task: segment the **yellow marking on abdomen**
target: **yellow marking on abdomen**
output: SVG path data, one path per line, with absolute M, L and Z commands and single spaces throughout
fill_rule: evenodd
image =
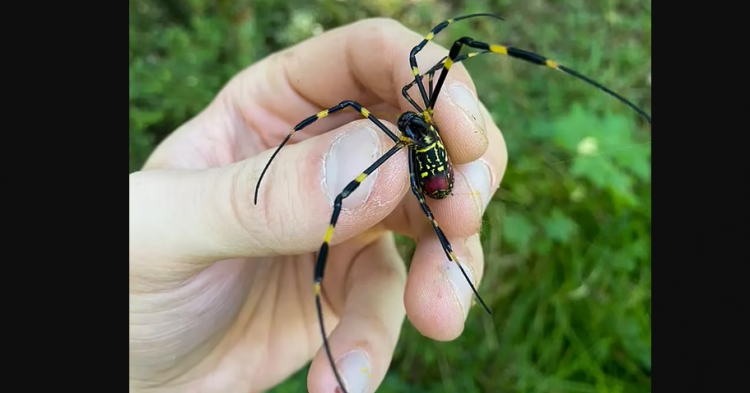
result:
M 324 239 L 324 243 L 330 243 L 331 238 L 332 238 L 334 227 L 333 225 L 329 225 L 329 226 L 325 235 Z
M 427 177 L 428 176 L 428 172 L 423 172 L 420 174 L 421 178 Z
M 323 110 L 316 115 L 318 119 L 324 118 L 324 117 L 328 116 L 329 112 L 329 110 Z
M 361 108 L 361 110 L 360 111 L 363 117 L 368 118 L 370 114 L 370 112 L 365 108 Z
M 358 183 L 362 183 L 364 180 L 368 175 L 366 173 L 362 173 L 356 177 L 355 180 Z
M 423 149 L 418 149 L 417 152 L 422 153 L 429 151 L 434 149 L 436 145 L 436 143 L 433 143 L 427 147 Z M 438 141 L 437 143 L 439 143 Z
M 438 172 L 440 172 L 444 171 L 445 167 L 444 169 L 444 166 L 441 166 L 437 168 Z
M 552 60 L 546 60 L 546 65 L 551 68 L 558 69 L 558 63 Z
M 490 51 L 494 53 L 497 53 L 506 55 L 508 54 L 507 49 L 509 49 L 505 46 L 499 45 L 490 45 Z

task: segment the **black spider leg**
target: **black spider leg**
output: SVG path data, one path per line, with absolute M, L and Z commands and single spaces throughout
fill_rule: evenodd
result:
M 329 246 L 333 233 L 336 224 L 342 209 L 342 201 L 355 191 L 362 182 L 373 172 L 407 144 L 409 142 L 403 141 L 399 142 L 365 170 L 346 186 L 342 192 L 335 198 L 333 212 L 330 223 L 319 252 L 314 273 L 314 285 L 315 299 L 320 328 L 326 353 L 338 383 L 345 393 L 347 392 L 335 364 L 330 348 L 327 337 L 323 319 L 321 299 L 321 284 L 324 276 Z
M 500 45 L 493 45 L 473 40 L 471 37 L 462 37 L 454 42 L 449 52 L 448 58 L 443 65 L 444 69 L 441 73 L 433 94 L 430 98 L 426 111 L 431 111 L 435 104 L 443 84 L 446 76 L 455 60 L 458 58 L 463 45 L 476 49 L 488 51 L 520 59 L 533 64 L 545 66 L 558 70 L 582 80 L 614 97 L 634 110 L 651 124 L 651 120 L 650 116 L 637 106 L 617 93 L 597 82 L 567 67 L 536 53 L 508 46 Z
M 433 77 L 435 72 L 443 68 L 444 62 L 449 56 L 445 56 L 434 66 L 423 75 L 427 75 L 429 79 L 428 92 L 428 96 L 431 97 L 433 93 Z M 423 109 L 408 95 L 408 91 L 417 83 L 417 79 L 413 80 L 402 88 L 402 94 L 419 112 L 423 112 Z M 452 63 L 458 63 L 468 58 L 471 58 L 482 54 L 489 53 L 489 51 L 480 51 L 476 52 L 461 55 Z
M 410 65 L 422 99 L 425 105 L 428 105 L 429 99 L 424 87 L 416 59 L 416 55 L 439 33 L 449 25 L 457 21 L 471 18 L 485 16 L 501 20 L 505 20 L 497 15 L 485 13 L 478 13 L 458 17 L 446 20 L 434 27 L 424 38 L 419 44 L 412 48 L 410 55 Z M 423 114 L 428 122 L 430 122 L 430 114 L 426 109 Z M 415 105 L 412 99 L 411 101 L 412 105 Z M 417 108 L 421 110 L 417 105 Z
M 337 105 L 322 111 L 303 120 L 294 127 L 272 155 L 268 162 L 261 173 L 256 186 L 254 197 L 254 204 L 257 204 L 259 188 L 262 180 L 271 163 L 278 153 L 287 143 L 294 134 L 299 131 L 321 119 L 329 115 L 349 107 L 351 107 L 358 111 L 363 117 L 369 119 L 389 137 L 395 142 L 399 142 L 400 138 L 394 134 L 364 107 L 355 101 L 348 100 L 342 102 Z
M 417 183 L 414 165 L 415 157 L 415 152 L 410 147 L 408 156 L 409 162 L 410 181 L 412 193 L 416 196 L 423 211 L 429 220 L 433 228 L 437 235 L 443 249 L 448 259 L 456 264 L 462 273 L 472 290 L 474 295 L 487 313 L 492 315 L 491 311 L 479 294 L 471 280 L 468 276 L 466 272 L 458 261 L 447 238 L 439 226 L 426 202 L 421 189 Z
M 423 110 L 413 99 L 408 93 L 408 88 L 405 86 L 402 90 L 402 95 L 419 113 L 423 112 Z M 407 86 L 412 87 L 416 82 L 417 81 L 413 81 Z

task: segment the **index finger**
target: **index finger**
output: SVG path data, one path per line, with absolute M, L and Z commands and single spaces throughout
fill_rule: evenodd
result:
M 252 73 L 241 85 L 257 104 L 292 125 L 322 109 L 331 107 L 345 100 L 354 100 L 365 106 L 382 104 L 399 112 L 417 110 L 402 97 L 402 87 L 415 79 L 408 61 L 411 49 L 422 41 L 423 37 L 394 20 L 377 18 L 364 20 L 332 30 L 283 51 L 262 62 Z M 478 159 L 487 150 L 488 142 L 482 114 L 477 103 L 475 86 L 463 65 L 459 63 L 451 68 L 436 105 L 434 119 L 453 161 L 460 164 Z M 417 56 L 420 70 L 423 74 L 449 53 L 446 49 L 430 41 Z M 348 121 L 360 115 L 351 111 L 341 111 L 350 115 L 337 114 L 338 122 Z M 424 109 L 425 105 L 415 85 L 408 93 Z M 400 113 L 392 113 L 382 118 L 394 122 Z M 319 127 L 303 132 L 308 135 L 324 131 Z M 377 117 L 379 111 L 369 108 Z M 425 77 L 425 90 L 428 82 Z

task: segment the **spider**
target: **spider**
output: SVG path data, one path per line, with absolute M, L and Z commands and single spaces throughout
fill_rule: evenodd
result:
M 273 154 L 261 173 L 255 192 L 254 201 L 256 205 L 261 181 L 274 158 L 295 133 L 323 118 L 347 108 L 352 108 L 371 121 L 396 144 L 347 185 L 335 198 L 332 216 L 317 258 L 314 274 L 314 291 L 319 325 L 328 359 L 341 389 L 347 393 L 330 351 L 323 321 L 321 299 L 321 283 L 323 279 L 329 246 L 338 219 L 342 209 L 342 202 L 373 172 L 404 147 L 408 147 L 408 156 L 411 190 L 418 200 L 424 213 L 430 222 L 448 259 L 457 264 L 477 300 L 488 314 L 492 314 L 455 256 L 451 246 L 435 219 L 423 195 L 436 199 L 443 199 L 450 195 L 454 185 L 454 174 L 453 167 L 441 139 L 438 127 L 433 121 L 434 108 L 445 79 L 453 64 L 487 53 L 495 53 L 523 60 L 530 63 L 555 69 L 582 80 L 614 97 L 634 110 L 651 124 L 651 117 L 637 106 L 613 91 L 593 80 L 557 62 L 535 53 L 510 46 L 489 44 L 466 37 L 458 38 L 452 45 L 448 54 L 424 74 L 419 72 L 416 56 L 437 34 L 454 22 L 475 17 L 487 17 L 503 20 L 500 16 L 487 13 L 477 13 L 445 20 L 433 28 L 420 43 L 411 49 L 409 59 L 414 79 L 402 88 L 402 95 L 416 110 L 402 113 L 396 122 L 401 136 L 395 135 L 372 113 L 355 101 L 347 100 L 303 120 L 294 127 Z M 416 84 L 425 106 L 424 110 L 407 92 Z M 460 55 L 463 45 L 479 51 Z M 433 89 L 434 72 L 443 69 Z M 428 90 L 426 91 L 423 81 L 424 75 L 428 76 Z

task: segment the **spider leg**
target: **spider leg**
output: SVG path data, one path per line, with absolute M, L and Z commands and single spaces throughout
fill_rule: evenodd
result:
M 337 105 L 322 111 L 303 120 L 291 129 L 290 132 L 275 151 L 262 171 L 257 183 L 254 196 L 254 202 L 257 206 L 259 188 L 262 180 L 271 163 L 278 153 L 287 143 L 294 134 L 317 121 L 334 113 L 349 107 L 358 111 L 363 117 L 368 119 L 372 122 L 390 138 L 395 142 L 399 142 L 400 138 L 394 134 L 378 119 L 359 103 L 355 101 L 348 100 L 342 102 Z
M 449 57 L 446 56 L 423 75 L 427 75 L 429 79 L 429 84 L 428 88 L 429 96 L 431 97 L 433 93 L 433 79 L 434 73 L 444 67 L 444 61 Z M 410 104 L 416 108 L 419 113 L 425 111 L 409 96 L 408 92 L 417 82 L 417 80 L 413 80 L 402 88 L 402 94 Z M 457 63 L 469 58 L 471 58 L 481 54 L 490 53 L 489 51 L 478 51 L 458 56 L 452 63 Z M 428 114 L 432 115 L 432 108 Z
M 478 293 L 474 285 L 461 265 L 453 252 L 452 247 L 446 237 L 441 228 L 440 228 L 424 198 L 422 191 L 417 182 L 414 164 L 415 158 L 413 149 L 409 149 L 409 167 L 411 188 L 412 192 L 417 198 L 423 211 L 429 220 L 433 228 L 437 235 L 443 249 L 449 260 L 453 262 L 458 266 L 464 277 L 470 286 L 476 298 L 488 314 L 492 315 L 492 312 Z
M 444 71 L 441 73 L 434 91 L 430 98 L 426 110 L 429 114 L 433 109 L 448 72 L 453 64 L 459 57 L 459 53 L 464 45 L 472 48 L 509 56 L 515 58 L 520 59 L 533 64 L 545 66 L 558 70 L 575 77 L 605 92 L 630 107 L 647 120 L 650 125 L 651 121 L 650 116 L 637 106 L 617 93 L 595 81 L 567 67 L 536 53 L 509 46 L 489 44 L 477 41 L 469 37 L 462 37 L 454 42 L 449 52 L 448 59 L 443 63 Z
M 494 14 L 482 13 L 477 13 L 458 17 L 446 20 L 434 27 L 424 38 L 419 44 L 412 48 L 409 59 L 411 68 L 422 99 L 425 105 L 429 105 L 429 98 L 422 82 L 422 75 L 420 75 L 418 66 L 416 56 L 426 45 L 429 42 L 438 34 L 449 25 L 457 21 L 477 17 L 484 16 L 502 20 L 502 18 Z M 428 122 L 430 121 L 430 115 L 426 109 L 423 114 Z
M 324 276 L 329 246 L 337 222 L 342 209 L 342 201 L 358 188 L 358 187 L 369 175 L 405 146 L 405 141 L 399 141 L 398 143 L 365 170 L 346 186 L 342 192 L 335 198 L 333 212 L 328 229 L 326 233 L 317 258 L 314 274 L 314 289 L 316 306 L 320 328 L 326 353 L 338 383 L 343 391 L 343 393 L 347 392 L 335 364 L 328 341 L 324 325 L 321 300 L 321 284 Z

